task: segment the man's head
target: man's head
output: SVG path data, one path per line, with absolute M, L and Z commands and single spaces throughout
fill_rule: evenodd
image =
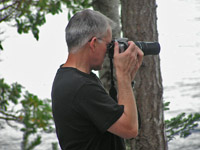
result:
M 102 14 L 96 11 L 91 10 L 87 9 L 77 13 L 71 18 L 67 26 L 65 31 L 66 33 L 66 40 L 68 47 L 69 54 L 70 53 L 74 53 L 80 49 L 82 47 L 89 41 L 94 37 L 101 39 L 105 37 L 109 29 L 113 28 L 114 26 L 114 22 Z

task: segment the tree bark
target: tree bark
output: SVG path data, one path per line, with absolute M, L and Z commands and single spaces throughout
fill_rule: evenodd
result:
M 117 26 L 112 32 L 113 32 L 112 34 L 113 38 L 116 38 L 120 36 L 120 25 L 119 8 L 119 0 L 93 0 L 93 6 L 94 10 L 96 10 L 102 13 L 109 18 L 115 22 Z M 104 86 L 107 90 L 107 91 L 109 90 L 111 85 L 110 82 L 110 62 L 108 56 L 105 59 L 103 66 L 103 68 L 99 73 L 100 78 Z
M 159 55 L 155 56 L 145 56 L 143 63 L 137 74 L 136 78 L 135 93 L 136 96 L 138 109 L 141 117 L 141 128 L 139 132 L 139 136 L 135 139 L 131 141 L 131 149 L 138 150 L 167 150 L 167 145 L 164 127 L 163 103 L 162 99 L 163 91 L 162 81 L 160 67 L 160 60 Z M 157 23 L 156 10 L 157 6 L 155 0 L 121 0 L 122 6 L 122 29 L 125 37 L 129 38 L 130 40 L 137 41 L 158 41 Z

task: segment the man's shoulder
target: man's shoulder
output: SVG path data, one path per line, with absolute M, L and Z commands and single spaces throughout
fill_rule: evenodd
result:
M 79 70 L 75 68 L 69 67 L 60 67 L 57 72 L 54 82 L 58 82 L 62 85 L 65 85 L 69 87 L 70 86 L 75 87 L 73 86 L 77 87 L 84 86 L 82 85 L 97 84 L 98 86 L 99 82 L 99 79 L 92 73 L 93 74 L 89 74 L 82 72 Z
M 59 68 L 57 72 L 57 76 L 58 76 L 62 77 L 66 79 L 76 79 L 74 80 L 81 79 L 90 79 L 90 75 L 80 71 L 81 70 L 75 69 L 77 68 L 67 67 L 62 67 L 60 68 Z

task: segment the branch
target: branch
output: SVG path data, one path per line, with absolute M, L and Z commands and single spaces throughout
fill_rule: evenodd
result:
M 9 7 L 13 7 L 13 5 L 17 4 L 17 0 L 15 3 L 5 6 L 4 4 L 5 7 L 1 8 L 0 11 L 2 11 L 8 9 Z
M 14 118 L 2 117 L 0 115 L 0 119 L 8 121 L 16 121 L 16 119 Z
M 7 117 L 1 117 L 0 115 L 0 119 L 9 120 L 18 121 L 16 122 L 21 122 L 18 116 L 16 116 L 12 114 L 7 113 L 1 110 L 0 109 L 0 113 L 6 116 Z
M 0 18 L 0 24 L 3 20 L 4 21 L 8 18 L 10 18 L 8 17 L 12 15 L 12 13 L 11 13 L 7 15 L 2 18 Z
M 21 1 L 16 0 L 15 2 L 11 4 L 0 9 L 0 11 L 4 11 L 4 10 L 8 9 L 7 13 L 8 11 L 7 15 L 5 12 L 6 15 L 2 18 L 0 18 L 0 24 L 2 21 L 6 21 L 14 12 L 15 11 L 17 10 L 17 5 L 16 7 L 14 6 L 18 4 L 19 6 L 20 2 Z M 9 13 L 9 9 L 10 7 L 10 11 Z

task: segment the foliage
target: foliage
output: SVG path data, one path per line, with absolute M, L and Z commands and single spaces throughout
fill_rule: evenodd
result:
M 40 99 L 36 96 L 26 91 L 21 100 L 19 99 L 22 95 L 22 87 L 21 85 L 17 83 L 11 84 L 11 86 L 5 83 L 3 79 L 0 79 L 0 111 L 0 119 L 6 120 L 9 126 L 10 125 L 11 125 L 9 121 L 13 121 L 16 123 L 24 125 L 19 130 L 23 132 L 23 139 L 21 145 L 22 150 L 31 150 L 41 143 L 41 135 L 37 132 L 41 131 L 46 132 L 48 133 L 53 131 L 53 126 L 52 128 L 53 121 L 51 108 L 49 104 L 51 100 L 42 100 Z M 37 134 L 36 138 L 31 141 L 29 141 L 31 135 L 35 135 L 36 133 L 38 133 Z
M 92 0 L 75 0 L 73 1 L 67 1 L 65 4 L 67 7 L 69 11 L 68 14 L 68 19 L 70 19 L 72 15 L 81 10 L 84 9 L 92 7 Z
M 58 150 L 58 143 L 57 142 L 53 142 L 52 145 L 52 149 L 54 150 Z
M 68 9 L 68 17 L 69 17 L 76 12 L 82 9 L 88 8 L 91 7 L 91 0 L 73 0 L 75 1 L 67 0 L 17 0 L 1 0 L 0 7 L 0 23 L 3 22 L 12 22 L 13 26 L 16 26 L 19 34 L 26 33 L 30 32 L 31 31 L 37 41 L 39 38 L 39 26 L 43 25 L 46 21 L 46 18 L 45 18 L 47 14 L 51 14 L 53 15 L 58 14 L 62 12 L 62 6 L 66 6 Z M 0 43 L 0 50 L 3 49 L 1 40 Z
M 166 102 L 162 105 L 164 105 L 164 111 L 170 110 L 169 109 L 170 102 Z
M 186 116 L 186 113 L 182 113 L 174 117 L 169 120 L 165 120 L 165 125 L 167 137 L 168 141 L 169 141 L 175 138 L 176 135 L 178 135 L 182 138 L 185 138 L 189 136 L 196 127 L 198 127 L 198 125 L 200 122 L 200 113 L 188 114 L 190 115 Z M 166 107 L 168 107 L 170 103 L 168 102 L 163 105 L 165 106 L 164 110 L 168 110 L 170 109 Z
M 0 79 L 0 112 L 5 111 L 7 111 L 9 104 L 9 102 L 13 102 L 11 103 L 16 104 L 18 103 L 18 99 L 22 96 L 20 94 L 21 92 L 22 86 L 20 84 L 14 83 L 10 85 L 12 86 L 10 86 L 4 82 L 4 79 Z M 9 118 L 8 114 L 7 116 L 7 120 L 11 120 L 14 118 Z
M 1 2 L 1 6 L 2 8 L 0 9 L 1 13 L 0 22 L 4 21 L 5 22 L 9 22 L 15 20 L 16 25 L 18 29 L 18 32 L 19 34 L 24 33 L 28 33 L 29 30 L 31 30 L 35 38 L 38 40 L 39 36 L 38 38 L 39 31 L 38 26 L 39 26 L 43 25 L 46 21 L 45 16 L 46 13 L 56 14 L 60 12 L 61 12 L 61 2 L 57 0 L 53 1 L 49 0 L 39 0 L 41 1 L 25 0 L 21 1 L 17 0 L 4 0 Z
M 127 139 L 125 139 L 126 150 L 131 150 L 131 140 Z

